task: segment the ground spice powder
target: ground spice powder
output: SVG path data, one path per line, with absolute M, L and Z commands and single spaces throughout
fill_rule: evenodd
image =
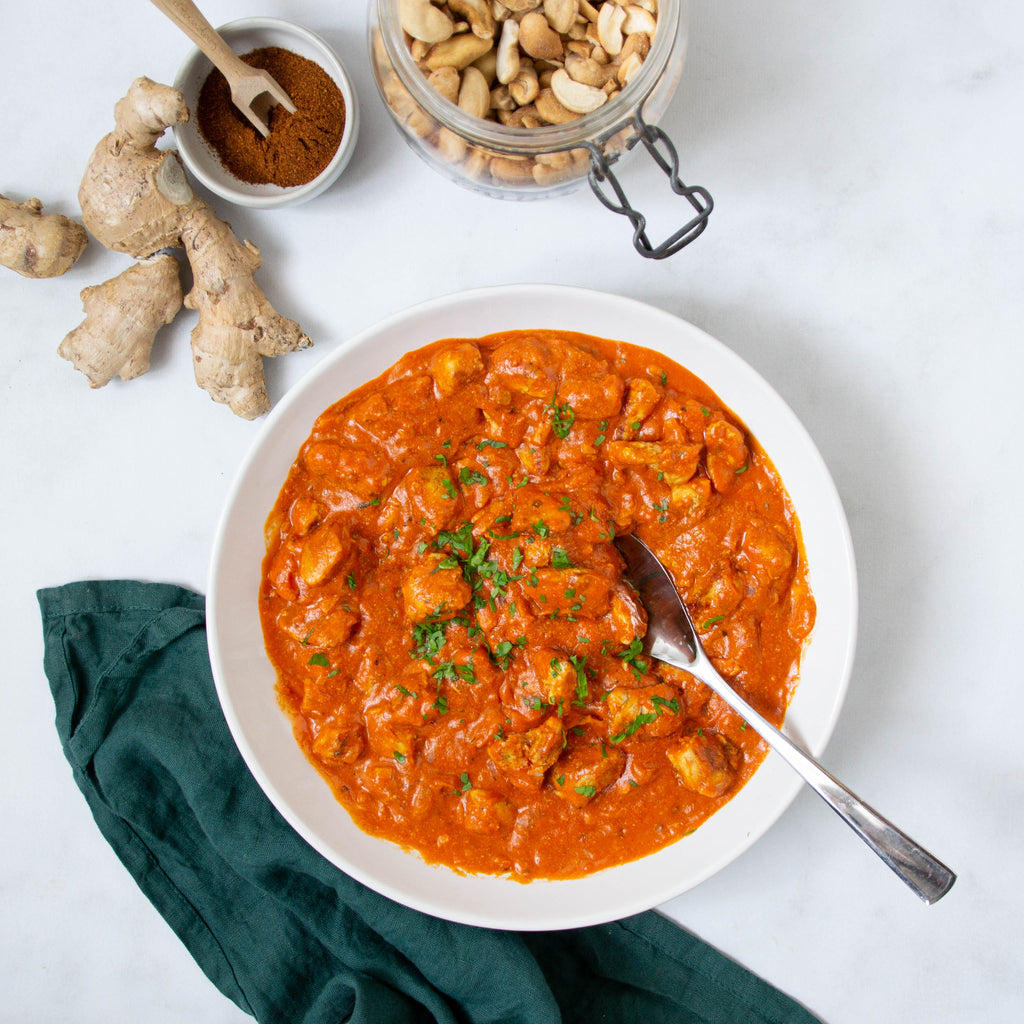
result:
M 199 92 L 196 114 L 200 134 L 232 175 L 249 184 L 274 184 L 284 187 L 306 184 L 322 172 L 336 153 L 344 131 L 346 115 L 343 95 L 333 79 L 315 62 L 281 47 L 265 47 L 243 54 L 240 58 L 250 66 L 268 71 L 289 95 L 297 109 L 292 114 L 277 104 L 269 112 L 270 135 L 264 139 L 232 102 L 226 78 L 214 68 Z

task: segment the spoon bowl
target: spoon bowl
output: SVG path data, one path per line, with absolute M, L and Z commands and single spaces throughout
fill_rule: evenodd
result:
M 921 846 L 860 799 L 749 704 L 716 670 L 701 646 L 695 626 L 670 574 L 653 552 L 635 535 L 623 535 L 614 541 L 626 564 L 624 578 L 636 591 L 649 617 L 642 650 L 650 657 L 685 671 L 704 683 L 746 719 L 745 720 L 864 841 L 924 902 L 931 905 L 947 893 L 955 881 L 955 874 Z

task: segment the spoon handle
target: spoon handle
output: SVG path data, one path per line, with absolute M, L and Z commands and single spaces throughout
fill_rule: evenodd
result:
M 251 71 L 216 31 L 191 0 L 152 0 L 153 4 L 181 29 L 224 75 L 229 81 L 241 74 L 245 74 Z
M 949 891 L 957 877 L 952 871 L 915 841 L 858 797 L 760 714 L 719 675 L 706 657 L 701 655 L 696 662 L 687 662 L 677 656 L 673 662 L 705 683 L 743 716 L 745 720 L 864 841 L 925 903 L 934 903 Z M 667 661 L 666 651 L 653 655 Z

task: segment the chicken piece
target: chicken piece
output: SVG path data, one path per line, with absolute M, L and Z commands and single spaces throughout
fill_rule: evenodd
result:
M 472 382 L 478 380 L 483 376 L 485 368 L 482 355 L 476 345 L 466 342 L 442 349 L 432 357 L 429 365 L 437 389 L 443 397 L 450 397 Z
M 778 533 L 776 529 L 766 523 L 755 520 L 747 525 L 744 531 L 740 548 L 735 557 L 736 565 L 760 581 L 772 581 L 787 578 L 793 562 L 793 550 L 789 542 Z
M 617 374 L 605 373 L 592 377 L 565 376 L 558 385 L 556 394 L 548 394 L 554 404 L 572 411 L 573 416 L 583 419 L 607 419 L 618 414 L 622 406 L 622 400 L 625 384 Z
M 369 744 L 373 751 L 380 756 L 393 759 L 401 765 L 413 760 L 416 732 L 414 728 L 396 723 L 394 711 L 390 703 L 385 702 L 368 707 L 365 712 L 366 732 Z
M 515 822 L 515 812 L 511 804 L 500 795 L 492 791 L 474 787 L 466 790 L 462 797 L 462 808 L 464 816 L 464 825 L 467 830 L 479 834 L 498 834 L 510 831 Z
M 720 797 L 731 788 L 735 781 L 740 762 L 740 751 L 722 734 L 707 735 L 699 732 L 683 738 L 666 751 L 666 755 L 686 788 L 701 795 L 711 798 Z
M 398 528 L 403 537 L 423 534 L 430 537 L 453 523 L 461 513 L 461 496 L 446 466 L 416 466 L 408 471 L 397 485 L 382 510 L 380 521 L 385 530 Z
M 532 611 L 539 616 L 550 615 L 555 612 L 570 614 L 579 619 L 590 619 L 603 617 L 610 612 L 612 601 L 612 586 L 608 578 L 593 571 L 578 569 L 539 568 L 530 576 L 530 584 L 524 590 Z
M 514 681 L 510 681 L 502 693 L 503 701 L 512 707 L 528 722 L 539 722 L 550 710 L 568 707 L 576 694 L 577 673 L 568 656 L 554 647 L 539 647 L 528 652 L 526 670 Z
M 568 531 L 572 525 L 573 512 L 569 495 L 559 494 L 535 485 L 528 485 L 519 491 L 512 524 L 513 530 L 524 532 L 531 531 L 538 536 L 545 537 L 552 533 L 560 533 Z
M 627 392 L 623 414 L 624 421 L 628 424 L 642 422 L 647 419 L 658 403 L 662 394 L 661 390 L 651 382 L 643 378 L 631 378 L 627 383 Z
M 551 778 L 556 793 L 569 804 L 576 807 L 583 807 L 619 778 L 626 764 L 626 756 L 618 747 L 601 744 L 592 745 L 580 743 L 572 746 L 563 753 L 551 770 Z
M 612 743 L 619 743 L 637 734 L 643 737 L 664 737 L 676 732 L 683 724 L 682 712 L 685 706 L 679 692 L 663 682 L 652 686 L 622 688 L 618 687 L 611 690 L 607 699 L 607 706 L 611 716 L 609 721 L 608 734 Z
M 296 536 L 305 536 L 319 523 L 323 515 L 323 508 L 316 499 L 304 496 L 300 496 L 293 501 L 288 511 L 288 519 L 293 531 Z
M 671 486 L 683 485 L 692 478 L 697 469 L 702 445 L 672 445 L 662 442 L 616 440 L 607 443 L 605 451 L 607 459 L 615 466 L 623 468 L 649 468 L 661 474 L 662 479 Z
M 684 483 L 671 485 L 671 507 L 675 515 L 684 517 L 689 516 L 707 506 L 712 494 L 711 482 L 708 478 L 701 476 L 695 476 Z
M 332 719 L 321 724 L 312 744 L 313 753 L 326 761 L 336 760 L 348 764 L 353 764 L 363 756 L 366 745 L 364 732 L 358 724 L 345 720 Z
M 616 586 L 612 597 L 609 623 L 613 639 L 618 643 L 628 646 L 634 638 L 641 638 L 645 636 L 647 628 L 647 618 L 646 611 L 635 592 L 623 582 Z
M 337 524 L 325 524 L 308 535 L 301 547 L 299 562 L 299 573 L 306 584 L 313 586 L 325 583 L 347 562 L 354 550 L 351 537 L 346 529 Z
M 402 585 L 405 614 L 414 621 L 421 622 L 432 616 L 454 613 L 466 605 L 471 600 L 472 590 L 458 567 L 441 567 L 446 560 L 440 553 L 427 553 L 422 557 L 422 561 L 405 576 Z
M 525 339 L 506 342 L 494 350 L 491 360 L 491 377 L 502 386 L 511 391 L 549 400 L 555 390 L 555 384 L 552 378 L 552 367 L 550 355 L 543 346 L 532 340 Z
M 742 430 L 722 418 L 711 422 L 705 430 L 706 458 L 707 471 L 715 490 L 721 493 L 727 493 L 735 483 L 737 476 L 743 472 L 748 464 L 749 454 Z
M 524 733 L 512 733 L 488 745 L 488 754 L 498 768 L 507 773 L 527 773 L 534 776 L 541 776 L 556 761 L 564 746 L 565 734 L 561 720 L 556 715 L 551 715 L 538 726 Z

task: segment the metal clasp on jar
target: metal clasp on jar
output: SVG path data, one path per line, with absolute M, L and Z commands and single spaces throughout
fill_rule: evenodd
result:
M 613 173 L 609 161 L 600 147 L 591 141 L 583 143 L 590 153 L 590 170 L 588 178 L 591 189 L 604 206 L 613 212 L 627 217 L 634 227 L 633 240 L 634 248 L 645 258 L 662 259 L 674 254 L 694 240 L 703 232 L 714 204 L 712 198 L 706 189 L 700 186 L 688 186 L 678 177 L 679 161 L 677 152 L 670 139 L 661 129 L 646 122 L 639 108 L 633 116 L 634 133 L 626 143 L 626 149 L 632 149 L 637 143 L 641 143 L 668 178 L 672 192 L 687 199 L 696 215 L 659 245 L 652 245 L 646 232 L 646 218 L 628 200 L 620 183 Z M 607 194 L 603 186 L 604 181 L 608 183 L 614 193 L 614 199 Z

